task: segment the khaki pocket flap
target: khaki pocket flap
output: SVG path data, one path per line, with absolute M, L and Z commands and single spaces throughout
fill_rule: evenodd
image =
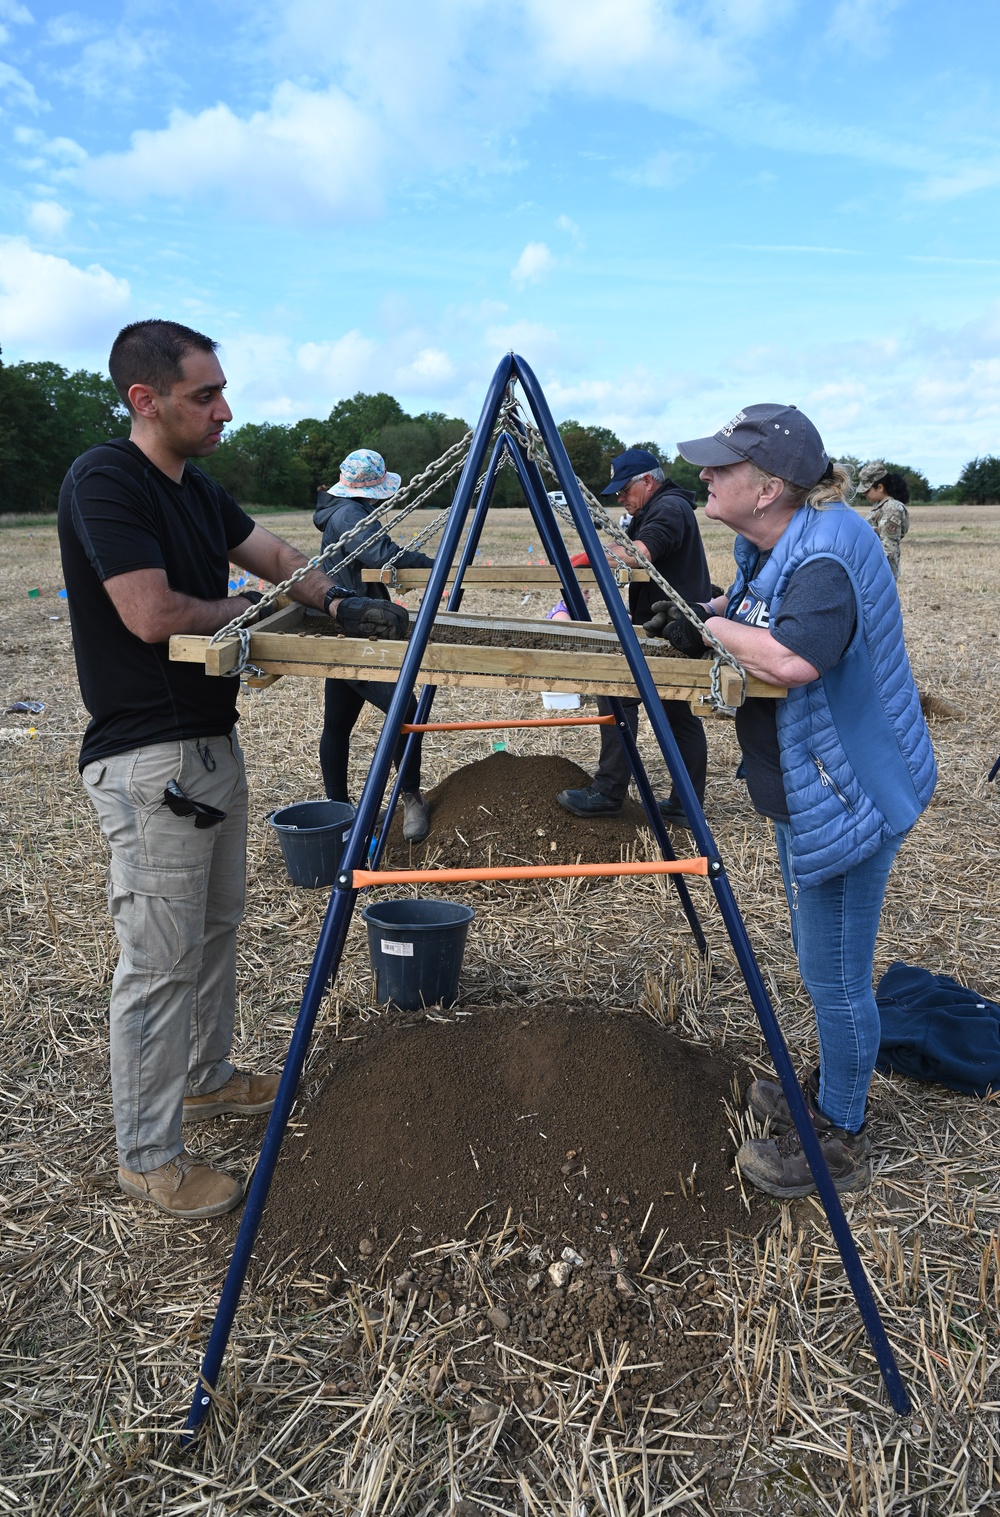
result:
M 202 887 L 201 870 L 179 867 L 140 865 L 112 857 L 109 871 L 111 884 L 126 892 L 137 895 L 170 899 L 194 898 L 200 895 Z

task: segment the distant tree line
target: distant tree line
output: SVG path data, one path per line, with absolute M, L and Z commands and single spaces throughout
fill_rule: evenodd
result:
M 62 481 L 73 459 L 97 443 L 128 433 L 128 414 L 109 378 L 82 370 L 71 373 L 54 362 L 21 363 L 6 367 L 0 360 L 0 512 L 40 513 L 54 510 Z
M 406 483 L 463 436 L 469 423 L 436 411 L 410 416 L 392 395 L 359 393 L 337 402 L 325 420 L 309 418 L 290 424 L 246 423 L 227 433 L 214 455 L 201 465 L 246 504 L 305 508 L 314 504 L 317 488 L 337 482 L 341 460 L 358 447 L 374 448 Z M 71 373 L 54 362 L 26 362 L 5 366 L 0 358 L 0 512 L 38 513 L 54 511 L 62 479 L 73 460 L 92 445 L 129 433 L 128 413 L 108 377 L 82 370 Z M 610 479 L 612 459 L 628 446 L 644 447 L 661 459 L 665 473 L 703 502 L 708 493 L 695 468 L 662 444 L 647 440 L 628 443 L 608 428 L 566 419 L 558 428 L 574 471 L 596 495 Z M 932 489 L 921 471 L 887 462 L 888 469 L 906 477 L 912 500 L 949 499 L 976 504 L 1000 501 L 1000 457 L 990 455 L 967 462 L 956 484 Z M 514 472 L 505 468 L 498 480 L 493 502 L 499 506 L 520 506 L 523 498 Z M 451 499 L 455 481 L 437 491 L 429 503 L 441 507 Z M 861 460 L 848 456 L 843 459 L 857 473 Z

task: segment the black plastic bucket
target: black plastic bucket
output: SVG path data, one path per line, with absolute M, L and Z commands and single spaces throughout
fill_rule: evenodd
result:
M 432 899 L 404 899 L 370 904 L 361 912 L 367 927 L 370 956 L 376 979 L 376 998 L 380 1005 L 391 1001 L 405 1011 L 438 1004 L 449 1006 L 457 1001 L 462 963 L 469 925 L 475 915 L 474 909 L 461 903 Z
M 325 800 L 298 802 L 274 812 L 270 820 L 278 836 L 287 870 L 294 884 L 308 888 L 333 885 L 338 871 L 345 841 L 355 818 L 354 808 L 350 804 Z

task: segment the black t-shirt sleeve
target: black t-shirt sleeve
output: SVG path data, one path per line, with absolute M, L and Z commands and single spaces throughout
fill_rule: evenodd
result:
M 807 563 L 793 573 L 785 588 L 779 609 L 772 621 L 770 631 L 775 640 L 810 663 L 823 675 L 837 664 L 847 649 L 855 630 L 857 611 L 855 596 L 849 575 L 839 563 L 829 558 L 818 558 Z
M 136 491 L 134 478 L 121 469 L 108 467 L 90 471 L 73 496 L 72 510 L 73 524 L 91 566 L 102 582 L 120 574 L 148 568 L 166 568 L 157 527 L 156 514 L 150 501 Z
M 134 472 L 109 466 L 89 471 L 73 498 L 73 524 L 91 566 L 102 582 L 121 574 L 149 568 L 161 568 L 170 575 L 162 544 L 162 519 L 152 496 L 136 489 Z M 216 486 L 214 492 L 226 545 L 230 549 L 237 547 L 253 532 L 255 523 L 228 492 Z M 199 472 L 198 485 L 205 479 Z
M 257 524 L 239 505 L 235 498 L 220 488 L 217 493 L 227 546 L 231 550 L 247 540 Z

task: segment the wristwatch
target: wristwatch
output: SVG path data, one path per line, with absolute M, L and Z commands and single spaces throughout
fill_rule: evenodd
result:
M 344 599 L 353 597 L 355 592 L 350 589 L 340 585 L 334 584 L 329 588 L 324 597 L 323 604 L 323 609 L 326 614 L 330 615 L 330 606 L 332 601 L 336 599 Z

